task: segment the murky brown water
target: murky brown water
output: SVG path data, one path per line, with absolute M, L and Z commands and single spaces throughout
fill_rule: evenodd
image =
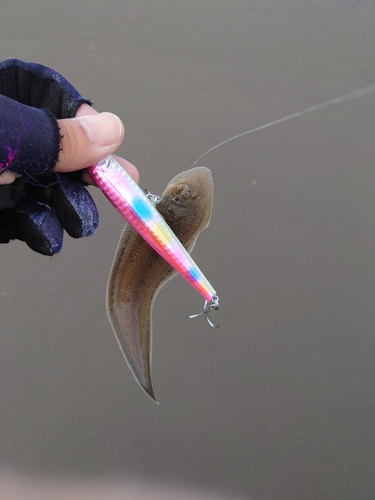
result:
M 221 296 L 220 329 L 214 332 L 202 321 L 187 321 L 184 316 L 201 308 L 201 299 L 180 277 L 164 288 L 155 305 L 153 366 L 154 386 L 161 406 L 154 405 L 139 389 L 121 355 L 106 316 L 104 297 L 107 277 L 123 221 L 98 191 L 94 193 L 102 216 L 98 235 L 85 241 L 66 240 L 62 254 L 51 259 L 34 254 L 20 242 L 1 247 L 0 293 L 0 460 L 1 466 L 36 472 L 129 476 L 204 487 L 263 500 L 372 499 L 375 494 L 375 139 L 375 93 L 333 107 L 327 108 L 233 141 L 206 156 L 201 163 L 213 170 L 216 202 L 211 227 L 201 236 L 193 256 Z M 375 8 L 372 0 L 200 1 L 165 0 L 17 1 L 3 0 L 0 9 L 1 58 L 12 56 L 53 66 L 94 102 L 97 110 L 117 112 L 126 125 L 126 138 L 120 152 L 140 169 L 142 186 L 159 194 L 174 175 L 190 166 L 206 149 L 236 134 L 375 82 Z

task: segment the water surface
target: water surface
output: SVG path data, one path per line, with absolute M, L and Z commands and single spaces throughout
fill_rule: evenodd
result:
M 202 308 L 201 298 L 181 279 L 175 279 L 159 294 L 154 311 L 153 379 L 160 406 L 154 405 L 139 389 L 122 357 L 106 316 L 104 289 L 123 221 L 99 192 L 94 193 L 102 217 L 98 235 L 81 242 L 66 238 L 62 254 L 50 259 L 34 254 L 20 242 L 2 246 L 0 313 L 0 463 L 6 467 L 38 473 L 133 477 L 202 487 L 261 500 L 370 499 L 375 495 L 375 334 L 375 168 L 375 93 L 282 123 L 234 141 L 208 154 L 201 162 L 214 172 L 215 202 L 212 224 L 202 235 L 192 255 L 220 294 L 219 330 L 213 331 L 202 321 L 187 321 L 184 316 Z M 172 177 L 189 166 L 206 150 L 229 137 L 375 82 L 375 9 L 371 1 L 300 0 L 268 1 L 95 0 L 89 1 L 3 0 L 0 10 L 1 56 L 39 62 L 57 69 L 102 111 L 116 112 L 125 123 L 126 137 L 119 153 L 139 167 L 142 186 L 159 195 Z

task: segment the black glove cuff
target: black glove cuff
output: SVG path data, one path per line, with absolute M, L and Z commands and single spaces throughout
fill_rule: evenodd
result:
M 23 104 L 39 108 L 48 108 L 57 119 L 74 117 L 80 105 L 84 103 L 92 104 L 90 100 L 83 97 L 64 77 L 54 70 L 35 63 L 29 63 L 14 59 L 8 59 L 0 63 L 0 94 L 4 95 Z

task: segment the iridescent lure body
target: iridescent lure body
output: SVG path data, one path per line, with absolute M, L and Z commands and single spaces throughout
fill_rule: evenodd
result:
M 153 203 L 140 187 L 113 157 L 109 156 L 101 162 L 89 168 L 89 172 L 96 183 L 116 209 L 123 217 L 142 237 L 166 261 L 189 283 L 203 296 L 206 302 L 204 313 L 212 309 L 219 309 L 219 299 L 215 290 L 201 271 L 156 209 Z

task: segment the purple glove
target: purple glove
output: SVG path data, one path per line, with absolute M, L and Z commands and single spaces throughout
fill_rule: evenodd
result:
M 60 74 L 39 64 L 27 63 L 13 59 L 0 62 L 0 176 L 5 170 L 21 175 L 13 183 L 0 186 L 0 243 L 7 243 L 14 238 L 25 241 L 30 248 L 45 255 L 53 255 L 61 250 L 64 229 L 73 237 L 77 238 L 91 235 L 96 231 L 99 221 L 98 211 L 90 195 L 82 182 L 80 172 L 58 174 L 53 170 L 58 158 L 60 143 L 60 136 L 57 119 L 74 117 L 81 104 L 91 102 L 79 94 Z

